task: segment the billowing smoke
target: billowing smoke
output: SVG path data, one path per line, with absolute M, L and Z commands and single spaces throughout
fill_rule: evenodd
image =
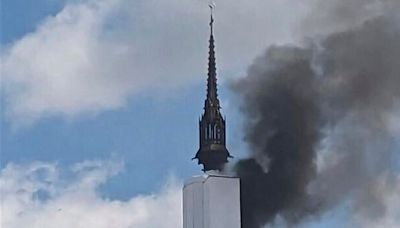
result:
M 353 20 L 349 26 L 330 33 L 301 47 L 287 46 L 274 46 L 269 48 L 264 56 L 259 57 L 249 69 L 246 77 L 236 82 L 233 87 L 241 99 L 241 109 L 245 117 L 245 141 L 250 145 L 250 158 L 239 161 L 235 168 L 242 181 L 242 219 L 244 228 L 257 228 L 281 218 L 289 225 L 298 223 L 311 216 L 317 215 L 344 203 L 349 203 L 352 215 L 372 219 L 386 215 L 385 191 L 392 191 L 398 181 L 395 161 L 396 147 L 400 137 L 393 132 L 389 116 L 399 115 L 400 97 L 400 18 L 397 14 L 400 10 L 400 1 L 365 1 L 365 3 L 374 2 L 376 9 L 370 18 L 363 15 L 358 24 Z M 363 9 L 365 5 L 355 0 L 355 7 Z M 336 3 L 335 7 L 340 9 L 341 3 Z

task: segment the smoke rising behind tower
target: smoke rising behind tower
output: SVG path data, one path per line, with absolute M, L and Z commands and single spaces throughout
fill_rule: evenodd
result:
M 305 219 L 331 209 L 346 202 L 350 204 L 349 210 L 352 215 L 372 219 L 378 219 L 386 213 L 386 207 L 384 202 L 386 191 L 392 191 L 397 183 L 398 172 L 393 161 L 398 151 L 394 145 L 400 140 L 390 129 L 389 116 L 398 115 L 400 100 L 400 19 L 395 9 L 400 9 L 400 3 L 394 1 L 375 1 L 381 3 L 380 8 L 368 17 L 363 14 L 358 18 L 361 23 L 357 24 L 355 18 L 348 18 L 349 22 L 341 20 L 341 29 L 320 38 L 315 37 L 306 46 L 271 46 L 264 55 L 259 57 L 249 69 L 246 77 L 234 83 L 233 87 L 241 101 L 241 110 L 245 117 L 244 127 L 245 133 L 245 141 L 249 144 L 250 157 L 237 163 L 235 169 L 242 181 L 242 219 L 244 228 L 256 228 L 275 221 L 278 216 L 283 218 L 287 224 L 297 224 Z M 336 10 L 324 11 L 331 19 L 340 18 L 345 12 L 340 11 L 345 3 L 337 1 L 331 5 Z M 352 6 L 364 9 L 371 1 L 346 1 L 350 11 Z

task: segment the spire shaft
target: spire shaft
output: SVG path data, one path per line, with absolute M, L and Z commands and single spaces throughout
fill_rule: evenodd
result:
M 217 90 L 217 80 L 216 75 L 217 77 L 216 68 L 215 46 L 215 42 L 213 32 L 213 26 L 214 22 L 213 13 L 213 9 L 211 5 L 210 7 L 211 11 L 210 26 L 210 31 L 209 48 L 208 69 L 207 90 L 207 100 L 210 106 L 211 105 L 219 108 L 219 104 Z

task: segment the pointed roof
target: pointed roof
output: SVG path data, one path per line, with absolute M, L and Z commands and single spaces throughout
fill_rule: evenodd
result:
M 208 66 L 207 92 L 207 104 L 219 108 L 219 103 L 217 91 L 217 78 L 216 67 L 215 46 L 215 42 L 213 32 L 213 28 L 214 20 L 212 12 L 212 8 L 210 6 L 211 10 L 210 29 L 209 49 Z

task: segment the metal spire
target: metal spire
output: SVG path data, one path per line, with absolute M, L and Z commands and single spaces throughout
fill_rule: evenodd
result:
M 200 148 L 193 159 L 198 159 L 198 164 L 203 164 L 203 171 L 216 170 L 222 170 L 225 164 L 231 156 L 226 147 L 226 130 L 225 121 L 220 112 L 220 106 L 217 94 L 217 88 L 215 48 L 213 32 L 213 26 L 214 22 L 213 11 L 214 7 L 211 3 L 209 6 L 211 11 L 210 28 L 209 53 L 208 62 L 207 94 L 205 102 L 204 111 L 199 122 L 199 140 Z
M 208 69 L 207 90 L 207 97 L 206 106 L 210 106 L 219 108 L 219 103 L 217 91 L 216 65 L 215 48 L 215 43 L 213 33 L 213 29 L 214 19 L 213 14 L 214 6 L 215 5 L 211 4 L 209 5 L 210 9 L 210 15 L 211 13 L 210 22 L 210 33 L 209 48 Z

